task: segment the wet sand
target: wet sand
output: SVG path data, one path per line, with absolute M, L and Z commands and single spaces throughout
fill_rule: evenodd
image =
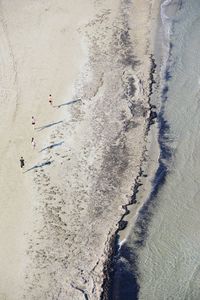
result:
M 0 115 L 2 120 L 0 128 L 1 143 L 0 150 L 2 159 L 0 188 L 1 192 L 1 225 L 0 238 L 2 246 L 0 252 L 0 296 L 8 300 L 38 299 L 99 299 L 102 291 L 103 276 L 103 267 L 106 261 L 111 237 L 117 229 L 117 224 L 124 212 L 123 206 L 129 202 L 133 193 L 134 182 L 139 172 L 143 153 L 146 146 L 145 136 L 150 110 L 148 101 L 152 51 L 151 40 L 151 20 L 156 18 L 156 1 L 142 3 L 135 0 L 133 4 L 128 1 L 91 1 L 66 1 L 45 1 L 41 3 L 20 0 L 17 4 L 13 1 L 1 1 L 1 21 L 0 34 L 2 43 L 0 47 L 1 73 Z M 20 169 L 19 159 L 23 155 L 26 163 L 24 171 Z M 48 94 L 53 94 L 53 108 L 48 103 Z M 36 118 L 35 131 L 31 125 L 31 115 Z M 31 137 L 35 137 L 36 149 L 32 150 Z

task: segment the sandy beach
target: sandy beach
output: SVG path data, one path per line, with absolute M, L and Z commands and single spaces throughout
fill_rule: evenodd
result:
M 0 300 L 88 299 L 93 300 L 100 299 L 104 275 L 103 270 L 108 255 L 110 240 L 117 228 L 119 220 L 124 213 L 123 206 L 129 203 L 133 192 L 135 179 L 138 175 L 146 146 L 146 133 L 150 112 L 149 93 L 154 33 L 158 11 L 159 1 L 142 1 L 113 0 L 103 1 L 87 0 L 65 1 L 1 0 L 0 5 L 0 35 L 1 39 L 0 52 L 0 135 L 1 139 L 0 150 L 1 159 L 0 180 L 1 199 L 0 238 Z M 19 160 L 22 155 L 25 160 L 25 168 L 21 170 Z M 48 95 L 52 93 L 53 103 L 52 107 L 48 102 Z M 37 149 L 32 149 L 31 140 L 33 136 L 35 140 Z M 35 130 L 31 123 L 31 116 L 36 118 Z M 139 206 L 135 205 L 135 213 Z

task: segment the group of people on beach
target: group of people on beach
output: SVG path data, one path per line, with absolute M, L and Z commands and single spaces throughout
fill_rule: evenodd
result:
M 25 164 L 25 159 L 24 161 L 23 155 L 20 159 L 20 167 L 23 168 L 24 168 Z M 34 137 L 32 137 L 31 142 L 33 149 L 37 148 L 36 147 L 36 143 Z M 50 105 L 52 106 L 53 105 L 53 101 L 52 96 L 50 93 L 48 99 Z M 32 116 L 32 124 L 34 130 L 35 128 L 36 121 L 34 116 Z

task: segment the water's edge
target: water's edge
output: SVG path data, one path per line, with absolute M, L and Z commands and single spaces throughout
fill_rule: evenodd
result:
M 164 113 L 165 103 L 167 99 L 168 88 L 166 84 L 163 85 L 159 82 L 160 86 L 162 85 L 160 99 L 160 107 L 157 115 L 155 105 L 151 105 L 151 99 L 153 92 L 153 85 L 158 84 L 155 80 L 155 73 L 157 73 L 160 81 L 162 77 L 161 73 L 163 73 L 165 81 L 166 82 L 170 76 L 170 71 L 167 66 L 167 62 L 170 58 L 171 48 L 172 46 L 169 42 L 169 49 L 167 49 L 167 60 L 164 64 L 160 61 L 160 57 L 156 62 L 156 54 L 151 56 L 151 67 L 149 77 L 149 94 L 148 98 L 149 108 L 149 117 L 147 121 L 146 134 L 146 139 L 150 131 L 151 125 L 154 124 L 154 119 L 157 119 L 158 130 L 157 135 L 159 150 L 158 166 L 153 175 L 152 182 L 152 189 L 139 210 L 139 214 L 135 222 L 134 229 L 135 238 L 132 247 L 130 248 L 126 240 L 121 246 L 119 242 L 120 241 L 119 232 L 125 229 L 128 222 L 124 220 L 125 216 L 129 214 L 128 206 L 138 202 L 136 198 L 141 184 L 141 180 L 144 175 L 143 165 L 146 159 L 144 150 L 141 161 L 138 175 L 134 183 L 133 194 L 131 198 L 131 202 L 124 206 L 125 212 L 118 223 L 118 228 L 110 240 L 110 245 L 108 253 L 108 258 L 104 265 L 104 280 L 102 286 L 103 291 L 100 300 L 119 300 L 138 299 L 140 287 L 138 281 L 138 269 L 137 265 L 138 257 L 137 250 L 144 245 L 148 233 L 147 229 L 153 213 L 154 200 L 160 187 L 164 184 L 168 171 L 167 162 L 171 156 L 171 151 L 167 143 L 168 139 L 169 125 L 164 117 Z
M 137 203 L 137 194 L 141 185 L 142 185 L 141 180 L 142 176 L 144 176 L 143 164 L 146 159 L 146 147 L 143 151 L 142 158 L 140 164 L 139 172 L 135 180 L 133 187 L 133 193 L 130 202 L 123 206 L 124 211 L 125 211 L 118 223 L 118 227 L 114 234 L 111 236 L 109 246 L 108 253 L 108 257 L 104 264 L 103 275 L 102 293 L 100 299 L 105 300 L 118 299 L 116 295 L 114 295 L 114 281 L 117 269 L 117 266 L 119 259 L 126 252 L 125 248 L 126 246 L 125 242 L 121 247 L 119 241 L 119 232 L 125 229 L 128 223 L 124 218 L 130 213 L 128 207 L 133 205 L 133 204 Z M 149 111 L 149 116 L 147 122 L 145 136 L 146 137 L 148 136 L 151 126 L 155 123 L 155 119 L 157 118 L 156 106 L 151 104 L 151 98 L 153 91 L 153 85 L 155 84 L 154 75 L 156 71 L 156 66 L 155 59 L 152 54 L 150 57 L 151 61 L 151 66 L 149 78 L 149 93 L 148 97 Z M 139 290 L 135 274 L 130 273 L 122 276 L 126 277 L 127 282 L 131 282 L 131 296 L 136 298 Z M 127 280 L 128 276 L 129 280 Z

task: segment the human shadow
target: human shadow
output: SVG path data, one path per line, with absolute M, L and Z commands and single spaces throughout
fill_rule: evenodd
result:
M 55 147 L 61 146 L 64 142 L 65 141 L 61 141 L 61 142 L 53 144 L 44 148 L 39 151 L 40 152 L 42 152 L 46 150 L 51 149 Z
M 45 166 L 49 165 L 54 161 L 47 161 L 40 164 L 36 165 L 35 165 L 24 172 L 25 173 L 35 169 L 44 167 Z
M 53 106 L 56 107 L 60 108 L 60 107 L 72 104 L 76 103 L 81 101 L 81 99 L 77 99 L 75 100 L 74 100 L 67 102 L 61 104 L 57 106 Z
M 54 126 L 63 122 L 63 121 L 64 120 L 52 123 L 39 127 L 36 128 L 37 131 L 42 131 L 44 129 Z

